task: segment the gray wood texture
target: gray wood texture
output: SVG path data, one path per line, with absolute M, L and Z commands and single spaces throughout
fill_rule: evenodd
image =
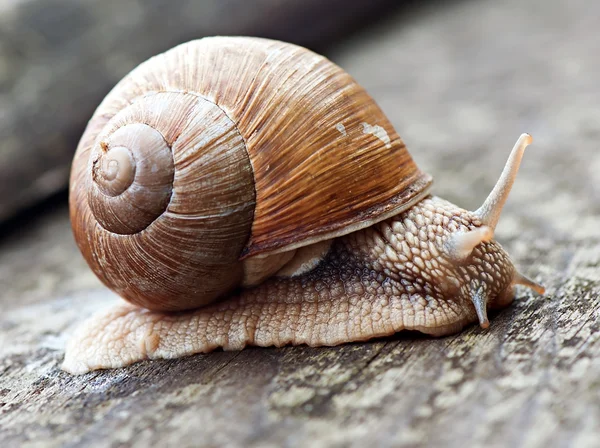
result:
M 600 45 L 597 23 L 600 4 L 578 0 L 486 0 L 417 8 L 338 46 L 331 55 L 373 94 L 402 135 L 418 164 L 436 178 L 435 193 L 467 208 L 476 208 L 490 191 L 517 136 L 528 131 L 534 136 L 496 234 L 522 271 L 548 286 L 543 298 L 521 289 L 513 306 L 492 316 L 491 328 L 485 332 L 474 326 L 455 336 L 433 339 L 410 333 L 383 340 L 326 348 L 247 349 L 241 352 L 219 352 L 172 361 L 144 362 L 127 368 L 73 377 L 59 370 L 64 343 L 74 325 L 94 311 L 118 300 L 103 288 L 85 266 L 72 241 L 64 204 L 47 211 L 40 220 L 4 233 L 0 253 L 0 446 L 136 447 L 157 446 L 270 446 L 597 447 L 600 439 L 600 174 L 600 89 L 597 82 Z
M 0 0 L 0 221 L 66 187 L 71 159 L 78 141 L 89 118 L 101 100 L 117 81 L 142 61 L 181 42 L 209 35 L 257 35 L 276 38 L 314 47 L 334 40 L 352 29 L 369 22 L 366 18 L 396 3 L 391 0 L 279 0 L 205 0 L 201 1 L 185 0 Z

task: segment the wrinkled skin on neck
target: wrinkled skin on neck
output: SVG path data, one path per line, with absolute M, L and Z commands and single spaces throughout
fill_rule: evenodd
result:
M 405 212 L 373 226 L 335 240 L 329 252 L 315 269 L 297 277 L 285 278 L 274 277 L 255 287 L 243 290 L 217 303 L 195 311 L 172 314 L 152 312 L 125 303 L 93 317 L 78 328 L 67 347 L 63 368 L 73 373 L 83 373 L 93 369 L 120 367 L 143 359 L 174 358 L 217 349 L 238 350 L 248 345 L 275 346 L 306 344 L 313 346 L 332 345 L 390 335 L 405 328 L 439 336 L 456 332 L 466 325 L 479 320 L 483 327 L 487 322 L 486 309 L 506 306 L 514 299 L 513 285 L 516 272 L 508 256 L 494 240 L 478 244 L 466 258 L 457 261 L 447 248 L 452 235 L 476 229 L 482 224 L 474 214 L 435 197 L 429 197 Z

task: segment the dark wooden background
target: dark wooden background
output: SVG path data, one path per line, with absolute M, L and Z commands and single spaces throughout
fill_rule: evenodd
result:
M 379 23 L 327 48 L 327 54 L 355 76 L 376 98 L 404 138 L 419 166 L 434 175 L 436 193 L 466 208 L 476 208 L 491 189 L 517 136 L 526 131 L 534 136 L 496 235 L 522 271 L 548 286 L 544 298 L 520 289 L 515 305 L 493 316 L 489 332 L 472 326 L 458 335 L 437 340 L 406 333 L 389 339 L 329 348 L 248 349 L 238 353 L 221 352 L 173 361 L 146 362 L 127 368 L 73 377 L 59 370 L 65 340 L 73 326 L 96 310 L 117 301 L 89 272 L 71 240 L 66 204 L 56 201 L 37 210 L 37 219 L 22 219 L 2 233 L 0 252 L 0 446 L 273 446 L 596 447 L 600 439 L 600 150 L 599 3 L 580 0 L 484 0 L 414 5 L 386 15 Z

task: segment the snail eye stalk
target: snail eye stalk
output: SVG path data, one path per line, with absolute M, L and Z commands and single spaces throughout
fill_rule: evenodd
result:
M 507 199 L 514 182 L 526 147 L 532 143 L 532 137 L 528 134 L 522 134 L 517 141 L 507 161 L 503 171 L 498 181 L 492 191 L 479 209 L 473 213 L 485 224 L 494 230 L 499 220 L 504 205 Z

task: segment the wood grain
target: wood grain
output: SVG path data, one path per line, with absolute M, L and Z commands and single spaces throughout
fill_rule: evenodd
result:
M 534 137 L 497 229 L 497 237 L 521 271 L 548 286 L 544 299 L 522 292 L 513 306 L 492 317 L 489 332 L 473 327 L 458 335 L 437 340 L 404 333 L 391 339 L 324 349 L 293 347 L 194 356 L 180 361 L 148 362 L 120 370 L 72 377 L 58 370 L 66 335 L 79 320 L 116 299 L 100 286 L 77 253 L 68 226 L 66 206 L 47 213 L 40 221 L 4 234 L 0 251 L 0 429 L 1 446 L 298 446 L 374 446 L 597 447 L 600 425 L 600 185 L 598 62 L 589 55 L 600 54 L 596 17 L 600 7 L 587 1 L 533 0 L 481 1 L 414 10 L 410 17 L 391 18 L 388 25 L 341 45 L 333 57 L 368 89 L 401 133 L 419 167 L 435 176 L 435 193 L 473 210 L 481 204 L 495 183 L 516 136 L 527 131 Z

